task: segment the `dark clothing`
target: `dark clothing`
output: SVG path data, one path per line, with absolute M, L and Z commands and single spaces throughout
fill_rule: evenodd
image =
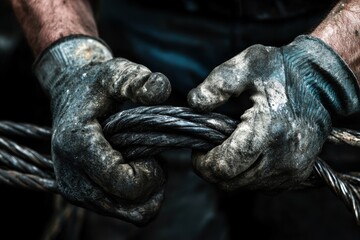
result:
M 199 17 L 199 16 L 222 20 L 227 19 L 232 19 L 258 21 L 263 21 L 284 19 L 288 19 L 292 17 L 297 17 L 320 11 L 327 8 L 336 2 L 331 0 L 325 1 L 299 0 L 268 0 L 264 1 L 248 0 L 175 0 L 171 1 L 163 0 L 154 0 L 150 1 L 144 0 L 136 0 L 132 2 L 148 9 L 155 9 L 163 11 L 190 14 Z
M 165 104 L 187 107 L 186 96 L 189 91 L 203 81 L 213 68 L 239 53 L 250 45 L 259 43 L 265 45 L 280 46 L 290 42 L 299 34 L 309 33 L 325 16 L 328 11 L 334 6 L 330 3 L 312 4 L 308 1 L 269 1 L 264 5 L 254 4 L 261 1 L 220 1 L 189 1 L 114 1 L 103 5 L 99 28 L 102 36 L 115 52 L 115 56 L 122 56 L 148 67 L 153 71 L 159 71 L 167 75 L 171 82 L 173 91 L 170 98 Z M 227 194 L 217 191 L 214 187 L 197 177 L 192 171 L 189 151 L 185 150 L 180 152 L 164 154 L 163 158 L 168 174 L 169 181 L 167 186 L 164 204 L 158 217 L 145 228 L 136 228 L 127 223 L 118 222 L 89 213 L 89 217 L 85 223 L 89 232 L 85 231 L 85 239 L 111 239 L 111 234 L 120 235 L 119 239 L 239 239 L 244 236 L 263 237 L 270 239 L 303 239 L 344 238 L 344 232 L 349 233 L 349 239 L 356 239 L 360 234 L 358 229 L 350 233 L 355 225 L 351 215 L 337 198 L 325 189 L 310 190 L 305 192 L 291 192 L 273 196 L 266 196 L 260 193 L 243 191 Z M 250 104 L 245 95 L 237 99 L 233 99 L 227 104 L 215 111 L 237 118 Z M 269 15 L 272 10 L 265 7 L 271 3 L 278 3 L 274 9 L 283 9 L 283 15 Z M 340 214 L 346 223 L 340 227 L 338 221 L 330 221 L 331 214 Z M 239 2 L 243 3 L 243 10 L 248 9 L 245 13 L 234 7 Z M 320 219 L 333 228 L 329 233 L 326 225 L 319 226 Z M 331 212 L 332 206 L 336 206 L 340 211 Z M 257 11 L 259 7 L 268 13 Z M 293 2 L 293 8 L 289 6 L 288 2 Z M 299 9 L 300 2 L 305 4 Z M 216 8 L 217 4 L 224 8 Z M 289 8 L 285 11 L 284 4 Z
M 280 46 L 290 42 L 299 34 L 309 33 L 325 16 L 334 5 L 334 1 L 284 0 L 255 1 L 251 0 L 176 0 L 172 1 L 156 0 L 151 1 L 143 0 L 103 0 L 100 6 L 98 17 L 100 35 L 113 50 L 115 57 L 123 57 L 146 66 L 153 71 L 163 72 L 170 79 L 173 91 L 171 97 L 165 104 L 187 107 L 186 98 L 188 91 L 203 81 L 213 68 L 239 53 L 247 47 L 253 44 Z M 163 153 L 161 160 L 167 172 L 168 178 L 164 204 L 158 217 L 146 227 L 139 228 L 119 220 L 105 217 L 86 211 L 83 225 L 82 238 L 88 240 L 127 239 L 180 239 L 232 240 L 246 237 L 272 239 L 359 239 L 360 233 L 353 217 L 340 200 L 335 197 L 327 188 L 314 189 L 295 192 L 286 192 L 273 196 L 267 196 L 260 193 L 240 190 L 233 193 L 223 193 L 198 177 L 192 170 L 189 150 Z M 330 148 L 325 147 L 323 155 L 335 168 L 344 170 L 359 169 L 360 163 L 356 157 L 359 151 L 345 148 L 331 146 Z M 231 101 L 215 111 L 237 118 L 250 104 L 245 95 Z M 6 66 L 18 66 L 24 48 L 23 46 Z M 43 96 L 38 92 L 40 88 L 35 84 L 36 92 L 41 97 L 32 99 L 32 103 L 38 103 L 37 99 L 43 100 Z M 347 126 L 356 126 L 356 117 L 343 123 Z M 43 103 L 39 109 L 46 109 L 45 113 L 36 113 L 48 117 L 48 105 Z M 26 57 L 24 65 L 31 67 L 33 59 Z M 17 73 L 18 82 L 23 81 L 24 76 Z M 333 153 L 340 159 L 337 163 Z M 124 107 L 134 107 L 132 103 Z M 33 81 L 31 73 L 26 72 Z M 4 63 L 5 58 L 0 58 Z

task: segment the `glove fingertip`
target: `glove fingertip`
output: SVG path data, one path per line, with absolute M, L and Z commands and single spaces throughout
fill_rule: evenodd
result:
M 216 107 L 214 103 L 212 101 L 213 97 L 204 93 L 201 89 L 197 88 L 194 88 L 189 92 L 187 97 L 187 101 L 190 107 L 195 110 L 201 112 L 206 112 L 211 111 Z
M 163 74 L 158 72 L 157 72 L 150 74 L 150 75 L 144 84 L 139 90 L 137 94 L 137 96 L 140 102 L 144 104 L 158 104 L 164 102 L 170 96 L 171 90 L 171 86 L 170 82 L 167 77 Z
M 208 153 L 210 152 L 193 151 L 192 154 L 192 164 L 195 172 L 200 176 L 206 180 L 210 182 L 214 182 L 213 181 L 212 172 L 213 174 L 212 164 L 208 164 L 213 162 L 212 155 Z

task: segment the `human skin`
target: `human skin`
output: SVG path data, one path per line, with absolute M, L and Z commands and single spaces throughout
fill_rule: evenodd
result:
M 313 170 L 313 165 L 332 128 L 332 119 L 348 116 L 359 111 L 360 107 L 359 83 L 354 73 L 358 75 L 358 45 L 355 28 L 358 22 L 356 0 L 339 3 L 310 36 L 309 32 L 298 36 L 288 44 L 280 47 L 266 46 L 259 44 L 252 45 L 234 57 L 214 68 L 202 83 L 190 91 L 187 97 L 189 106 L 197 111 L 209 112 L 224 104 L 232 97 L 237 97 L 246 91 L 250 94 L 252 105 L 241 116 L 237 127 L 227 139 L 207 152 L 194 152 L 192 158 L 195 172 L 204 179 L 224 190 L 231 191 L 241 188 L 255 190 L 290 189 L 305 181 Z
M 75 34 L 83 34 L 91 36 L 98 36 L 98 32 L 91 5 L 89 0 L 54 0 L 50 1 L 46 0 L 11 0 L 14 11 L 22 27 L 29 44 L 36 58 L 45 48 L 55 41 L 63 37 Z M 311 35 L 321 39 L 330 46 L 344 59 L 356 76 L 360 83 L 360 0 L 345 0 L 339 2 L 328 15 L 310 34 Z
M 59 39 L 70 35 L 81 34 L 94 37 L 98 37 L 98 32 L 92 8 L 91 7 L 91 2 L 87 0 L 29 0 L 10 0 L 15 14 L 21 26 L 29 44 L 36 58 L 47 46 Z
M 349 66 L 357 78 L 358 83 L 360 84 L 360 0 L 345 0 L 339 2 L 328 15 L 314 30 L 310 35 L 321 39 L 335 50 Z
M 125 161 L 121 153 L 113 148 L 104 136 L 100 121 L 108 116 L 125 101 L 129 100 L 146 105 L 158 104 L 166 100 L 171 91 L 169 80 L 162 73 L 153 73 L 146 67 L 123 58 L 115 58 L 106 44 L 99 39 L 90 1 L 80 0 L 64 0 L 60 1 L 34 0 L 19 1 L 13 0 L 12 5 L 36 58 L 33 68 L 36 77 L 51 101 L 52 129 L 51 151 L 57 183 L 57 189 L 66 199 L 79 206 L 85 207 L 105 215 L 114 217 L 137 224 L 147 223 L 157 214 L 163 201 L 165 178 L 161 168 L 155 159 L 139 159 L 129 162 Z

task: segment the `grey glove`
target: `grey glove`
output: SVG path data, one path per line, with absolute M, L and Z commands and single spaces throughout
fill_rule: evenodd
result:
M 231 136 L 220 145 L 205 153 L 193 153 L 193 161 L 196 172 L 206 180 L 226 190 L 233 190 L 241 187 L 248 189 L 274 190 L 289 189 L 304 181 L 310 174 L 313 168 L 313 164 L 332 128 L 332 119 L 352 114 L 359 110 L 359 90 L 355 76 L 341 58 L 327 45 L 319 39 L 305 35 L 301 35 L 288 45 L 279 48 L 259 45 L 254 45 L 248 48 L 238 55 L 217 67 L 213 70 L 204 82 L 190 92 L 188 96 L 188 102 L 191 107 L 200 111 L 210 111 L 223 104 L 232 96 L 238 96 L 244 91 L 249 91 L 253 105 L 241 117 L 241 122 Z
M 66 199 L 75 204 L 92 210 L 101 214 L 115 217 L 138 224 L 146 222 L 155 216 L 159 209 L 163 196 L 164 176 L 162 170 L 154 160 L 142 160 L 126 163 L 120 152 L 114 150 L 104 137 L 99 121 L 111 114 L 118 104 L 128 99 L 145 104 L 155 104 L 166 100 L 170 93 L 171 89 L 168 79 L 160 73 L 153 73 L 145 67 L 121 58 L 113 58 L 109 49 L 101 40 L 85 36 L 73 36 L 62 39 L 51 46 L 38 58 L 34 65 L 34 71 L 42 86 L 51 98 L 52 116 L 53 120 L 52 151 L 56 178 L 60 192 Z

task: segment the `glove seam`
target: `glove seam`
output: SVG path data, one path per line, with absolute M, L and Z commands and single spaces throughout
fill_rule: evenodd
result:
M 108 45 L 102 40 L 95 37 L 83 35 L 71 35 L 66 37 L 65 37 L 58 40 L 53 43 L 42 52 L 40 56 L 36 59 L 33 65 L 33 71 L 44 90 L 48 92 L 65 69 L 70 68 L 77 68 L 85 65 L 93 61 L 100 61 L 112 59 L 112 53 Z
M 329 46 L 320 39 L 307 35 L 299 35 L 293 42 L 288 45 L 281 48 L 285 67 L 288 68 L 288 63 L 297 65 L 300 64 L 304 65 L 301 71 L 304 75 L 300 78 L 307 82 L 306 86 L 312 95 L 315 94 L 315 97 L 321 99 L 320 103 L 324 106 L 326 110 L 337 116 L 345 116 L 353 113 L 359 111 L 359 105 L 360 91 L 356 77 L 343 59 Z M 314 71 L 318 77 L 309 77 L 306 68 L 310 68 L 310 71 Z M 315 87 L 312 90 L 311 86 Z M 322 57 L 327 59 L 321 59 Z M 290 68 L 288 71 L 292 71 Z
M 32 66 L 33 71 L 33 73 L 35 69 L 40 60 L 44 57 L 43 56 L 53 48 L 58 45 L 64 42 L 75 39 L 82 39 L 80 38 L 87 39 L 92 39 L 99 42 L 105 46 L 110 52 L 112 55 L 113 53 L 111 49 L 107 43 L 102 39 L 101 38 L 88 35 L 80 34 L 73 34 L 59 39 L 55 41 L 45 48 L 39 55 L 35 60 Z

